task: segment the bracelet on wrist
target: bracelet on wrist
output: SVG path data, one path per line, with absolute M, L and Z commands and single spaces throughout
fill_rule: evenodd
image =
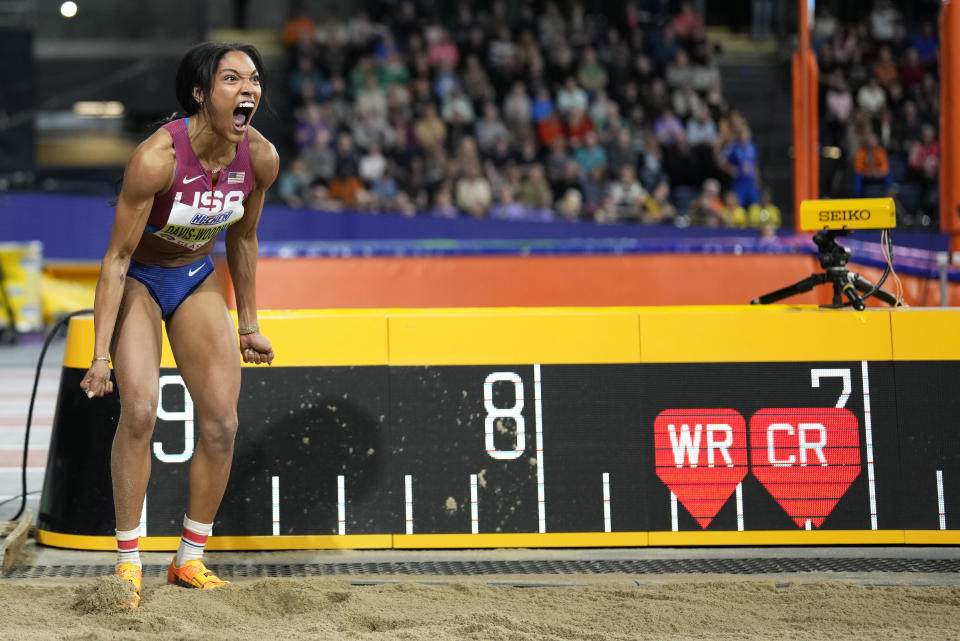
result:
M 91 364 L 97 361 L 106 361 L 109 365 L 110 359 L 110 358 L 106 356 L 102 356 L 98 357 L 93 357 L 91 363 Z
M 237 331 L 238 335 L 248 335 L 253 334 L 259 332 L 259 323 L 254 324 L 249 326 L 239 327 Z

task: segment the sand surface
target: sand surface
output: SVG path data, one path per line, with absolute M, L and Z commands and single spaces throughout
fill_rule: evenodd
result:
M 550 586 L 497 585 L 506 577 L 419 577 L 399 580 L 395 577 L 363 577 L 364 586 L 343 578 L 277 578 L 238 580 L 219 590 L 201 592 L 165 585 L 161 578 L 145 578 L 142 607 L 128 612 L 113 605 L 127 588 L 115 577 L 78 580 L 0 580 L 0 638 L 6 641 L 135 639 L 140 640 L 348 640 L 586 640 L 590 641 L 720 639 L 870 639 L 960 639 L 960 586 L 872 586 L 837 580 L 796 581 L 718 577 L 601 575 L 523 576 L 522 582 L 546 581 Z

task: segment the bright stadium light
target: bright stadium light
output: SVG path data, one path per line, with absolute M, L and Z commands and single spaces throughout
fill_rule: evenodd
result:
M 71 18 L 75 16 L 78 9 L 78 5 L 74 2 L 69 0 L 62 3 L 60 9 L 61 15 L 66 18 Z

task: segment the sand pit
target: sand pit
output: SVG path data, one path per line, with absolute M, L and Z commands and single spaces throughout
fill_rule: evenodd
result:
M 7 641 L 136 639 L 141 640 L 361 640 L 450 641 L 472 639 L 489 641 L 570 640 L 802 639 L 806 641 L 821 639 L 960 639 L 960 587 L 868 586 L 849 582 L 826 580 L 807 582 L 719 577 L 577 576 L 522 576 L 522 582 L 550 582 L 552 586 L 524 587 L 497 584 L 508 577 L 420 577 L 398 581 L 396 577 L 364 577 L 364 586 L 343 578 L 278 578 L 239 580 L 222 589 L 205 593 L 168 586 L 159 578 L 145 578 L 141 609 L 127 612 L 112 605 L 123 590 L 112 577 L 80 580 L 0 580 L 0 638 Z

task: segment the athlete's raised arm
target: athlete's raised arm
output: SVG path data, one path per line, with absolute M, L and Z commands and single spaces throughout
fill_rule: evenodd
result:
M 251 128 L 250 135 L 250 151 L 254 174 L 254 187 L 245 202 L 244 216 L 226 231 L 226 241 L 227 258 L 236 299 L 239 331 L 239 343 L 242 357 L 245 362 L 269 364 L 275 358 L 270 343 L 260 332 L 257 317 L 256 286 L 256 264 L 258 253 L 257 227 L 262 211 L 266 192 L 277 177 L 279 166 L 279 158 L 274 146 L 258 132 Z
M 140 240 L 156 194 L 169 189 L 175 168 L 175 156 L 170 135 L 167 131 L 160 129 L 138 146 L 125 170 L 123 186 L 118 198 L 110 240 L 102 262 L 95 295 L 94 310 L 95 339 L 93 360 L 80 385 L 90 398 L 102 396 L 113 391 L 109 367 L 109 351 L 130 259 Z

